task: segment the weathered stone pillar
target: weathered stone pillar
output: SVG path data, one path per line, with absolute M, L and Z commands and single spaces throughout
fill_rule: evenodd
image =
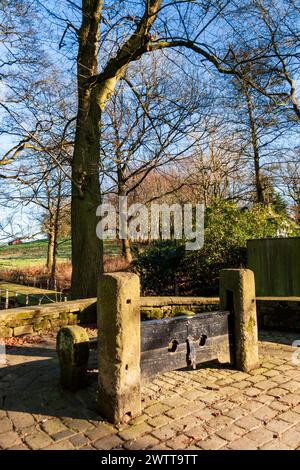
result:
M 98 290 L 98 356 L 99 374 L 97 403 L 100 414 L 113 423 L 120 423 L 141 413 L 141 395 L 140 386 L 141 382 L 140 369 L 140 289 L 139 277 L 131 273 L 104 274 L 99 281 Z
M 58 333 L 57 338 L 57 350 L 60 367 L 60 382 L 63 387 L 70 390 L 76 390 L 82 387 L 86 384 L 89 353 L 89 338 L 84 328 L 76 325 L 61 328 Z
M 233 324 L 234 348 L 234 361 L 237 369 L 246 372 L 258 366 L 259 361 L 258 352 L 258 335 L 257 326 L 256 303 L 255 285 L 254 274 L 251 270 L 245 269 L 226 269 L 221 271 L 220 276 L 220 306 L 222 310 L 229 310 L 233 312 Z

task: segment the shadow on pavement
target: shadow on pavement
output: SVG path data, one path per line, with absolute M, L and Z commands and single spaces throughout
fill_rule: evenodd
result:
M 95 403 L 97 384 L 97 374 L 89 371 L 88 380 L 88 386 L 85 388 L 76 392 L 69 392 L 62 389 L 59 382 L 59 373 L 58 362 L 55 349 L 32 346 L 7 347 L 7 358 L 8 364 L 0 368 L 0 409 L 7 411 L 13 411 L 57 417 L 64 417 L 88 419 L 102 419 L 97 413 Z

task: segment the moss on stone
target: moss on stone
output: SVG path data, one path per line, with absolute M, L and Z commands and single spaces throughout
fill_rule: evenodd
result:
M 256 322 L 254 318 L 252 317 L 250 317 L 247 323 L 246 328 L 247 333 L 250 334 L 253 332 L 253 328 L 257 327 L 256 326 Z
M 192 306 L 191 309 L 193 312 L 198 313 L 202 313 L 215 311 L 219 309 L 219 305 L 217 304 L 204 304 L 202 305 Z
M 196 313 L 191 310 L 186 307 L 188 306 L 184 306 L 185 305 L 181 306 L 175 306 L 172 310 L 172 316 L 174 317 L 186 315 L 191 316 L 195 314 Z
M 195 315 L 195 312 L 191 311 L 192 310 L 179 309 L 175 311 L 173 316 L 175 317 L 184 316 L 191 316 Z
M 20 312 L 22 313 L 17 313 L 15 316 L 16 319 L 19 320 L 24 320 L 29 319 L 31 318 L 32 320 L 32 312 Z
M 20 327 L 24 326 L 31 325 L 33 324 L 34 318 L 29 318 L 27 319 L 18 319 L 20 320 L 15 319 L 7 321 L 6 326 L 9 327 L 13 328 Z
M 50 321 L 48 317 L 44 317 L 33 323 L 33 327 L 35 331 L 47 330 L 50 326 Z
M 12 328 L 4 327 L 0 327 L 0 338 L 2 338 L 11 337 L 13 333 L 13 332 Z
M 53 327 L 57 327 L 61 326 L 59 327 L 66 326 L 68 324 L 68 320 L 65 320 L 60 318 L 58 319 L 51 319 L 51 326 Z
M 144 321 L 151 320 L 155 320 L 159 319 L 164 318 L 164 313 L 165 313 L 162 309 L 158 308 L 145 308 L 147 309 L 142 308 L 140 309 L 141 315 L 141 320 Z
M 79 315 L 81 314 L 76 314 L 72 313 L 67 315 L 68 324 L 70 325 L 83 324 L 87 324 L 87 322 L 85 322 L 81 323 L 79 319 Z

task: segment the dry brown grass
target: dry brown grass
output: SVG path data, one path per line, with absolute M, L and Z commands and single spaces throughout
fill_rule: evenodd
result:
M 32 285 L 45 288 L 49 285 L 48 282 L 50 274 L 46 267 L 38 266 L 32 266 L 27 268 L 9 269 L 0 269 L 0 279 L 4 281 Z M 56 284 L 57 290 L 69 291 L 71 283 L 72 267 L 70 262 L 62 262 L 57 264 Z M 104 259 L 104 271 L 109 272 L 126 271 L 130 269 L 128 262 L 120 256 L 109 257 L 107 255 Z
M 129 263 L 121 256 L 116 256 L 112 257 L 104 257 L 104 271 L 108 273 L 109 272 L 127 271 L 131 268 L 130 267 Z

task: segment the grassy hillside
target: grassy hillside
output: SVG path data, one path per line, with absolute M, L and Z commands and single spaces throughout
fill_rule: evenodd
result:
M 45 265 L 47 254 L 47 240 L 37 240 L 30 242 L 12 246 L 4 246 L 0 247 L 0 269 L 18 269 Z M 71 262 L 71 240 L 60 240 L 58 250 L 58 262 Z M 105 253 L 112 255 L 118 254 L 119 248 L 114 242 L 105 242 Z

